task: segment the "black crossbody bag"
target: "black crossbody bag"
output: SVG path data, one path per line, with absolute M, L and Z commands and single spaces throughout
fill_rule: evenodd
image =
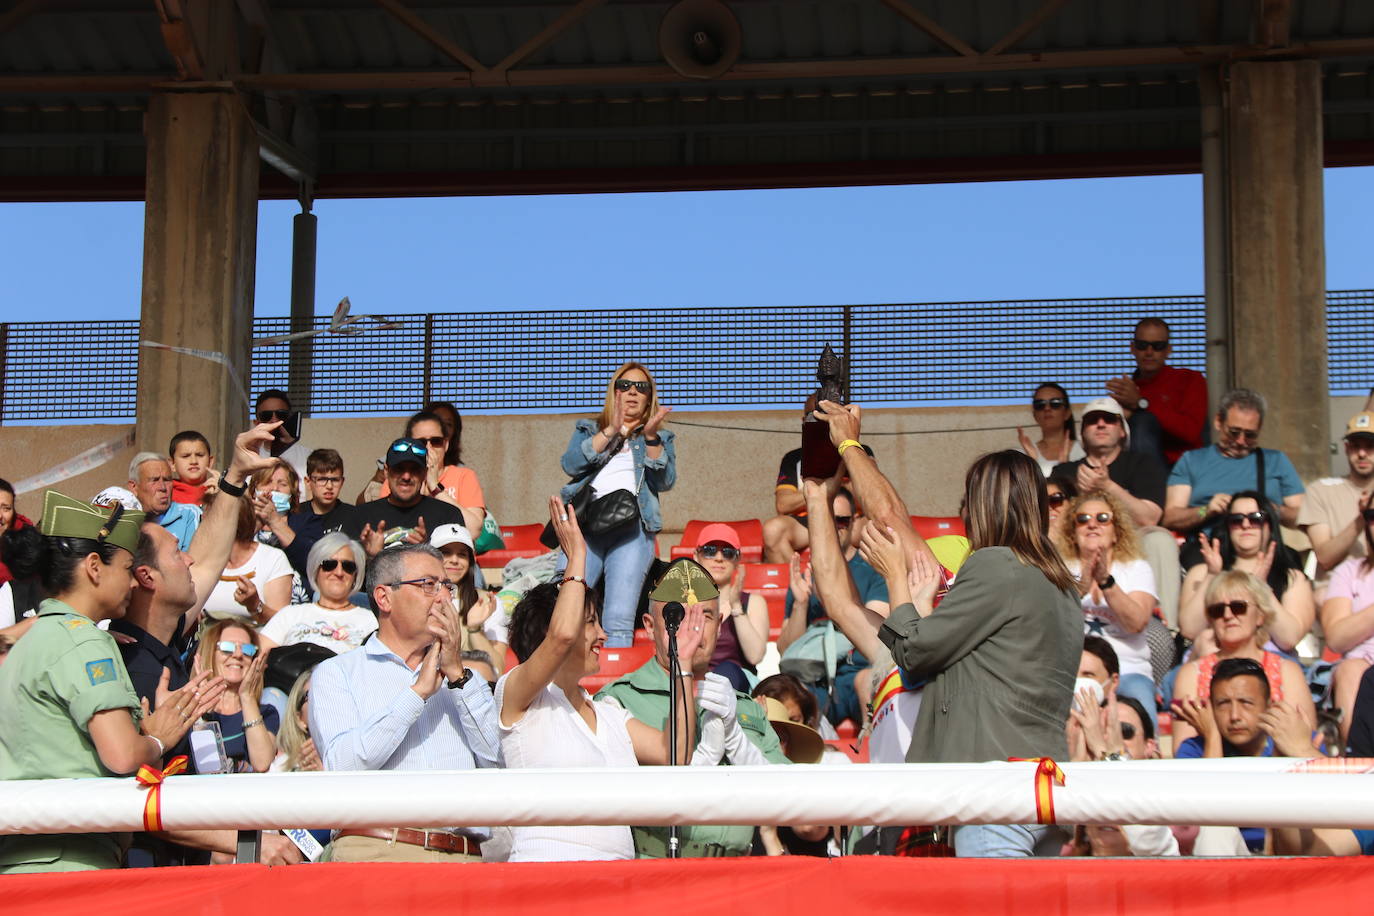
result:
M 618 436 L 611 441 L 598 459 L 580 479 L 583 483 L 569 502 L 581 529 L 585 535 L 603 536 L 622 529 L 630 523 L 639 521 L 638 487 L 643 483 L 637 474 L 635 491 L 621 489 L 593 499 L 592 479 L 622 447 L 629 447 L 624 439 Z M 558 547 L 557 536 L 550 521 L 541 533 L 540 542 L 551 549 Z

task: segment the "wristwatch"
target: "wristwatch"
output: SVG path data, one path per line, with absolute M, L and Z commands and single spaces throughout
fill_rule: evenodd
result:
M 1109 575 L 1106 580 L 1098 583 L 1100 589 L 1104 592 L 1115 586 L 1115 580 L 1113 575 Z
M 456 679 L 446 679 L 447 686 L 451 689 L 461 689 L 473 678 L 473 670 L 465 667 L 461 676 Z
M 1137 409 L 1143 410 L 1148 409 L 1149 405 L 1148 399 L 1141 397 L 1138 401 L 1136 405 Z

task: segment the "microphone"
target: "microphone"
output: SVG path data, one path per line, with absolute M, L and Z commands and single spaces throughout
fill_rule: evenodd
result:
M 682 603 L 674 601 L 665 604 L 662 611 L 662 615 L 667 632 L 675 634 L 678 630 L 685 616 L 685 609 Z

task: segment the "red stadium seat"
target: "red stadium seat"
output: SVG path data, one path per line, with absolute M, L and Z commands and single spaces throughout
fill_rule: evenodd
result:
M 945 517 L 911 516 L 911 521 L 916 532 L 924 539 L 929 539 L 941 536 L 950 535 L 966 536 L 965 525 L 960 517 Z
M 859 729 L 855 722 L 851 719 L 844 719 L 836 728 L 836 734 L 840 740 L 853 741 L 856 739 Z
M 742 561 L 748 563 L 761 563 L 763 544 L 762 524 L 757 518 L 737 521 L 723 521 L 735 530 L 740 539 Z M 671 559 L 691 557 L 696 546 L 699 533 L 703 527 L 714 522 L 710 520 L 694 519 L 689 521 L 684 529 L 680 542 L 671 549 Z
M 785 616 L 785 606 L 787 590 L 761 590 L 757 593 L 764 597 L 768 609 L 769 619 L 769 641 L 774 642 L 778 639 Z
M 758 592 L 762 593 L 774 590 L 786 591 L 790 586 L 790 572 L 787 564 L 748 563 L 744 567 L 743 591 L 750 593 Z
M 544 528 L 542 523 L 502 526 L 501 531 L 506 548 L 488 551 L 478 556 L 477 563 L 481 568 L 503 568 L 511 559 L 536 557 L 549 551 L 539 540 Z
M 841 751 L 855 763 L 870 763 L 868 743 L 866 739 L 855 751 L 855 742 L 849 738 L 839 740 L 829 740 L 825 742 L 827 746 Z
M 627 648 L 602 648 L 600 655 L 600 670 L 597 674 L 584 676 L 579 683 L 590 692 L 594 693 L 603 686 L 638 668 L 651 658 L 654 653 L 653 643 L 638 643 Z

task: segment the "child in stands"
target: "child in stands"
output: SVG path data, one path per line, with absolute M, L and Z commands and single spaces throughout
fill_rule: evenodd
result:
M 172 437 L 168 450 L 176 477 L 172 484 L 172 501 L 203 507 L 207 494 L 214 494 L 218 474 L 214 470 L 214 458 L 207 438 L 196 430 L 185 430 Z

